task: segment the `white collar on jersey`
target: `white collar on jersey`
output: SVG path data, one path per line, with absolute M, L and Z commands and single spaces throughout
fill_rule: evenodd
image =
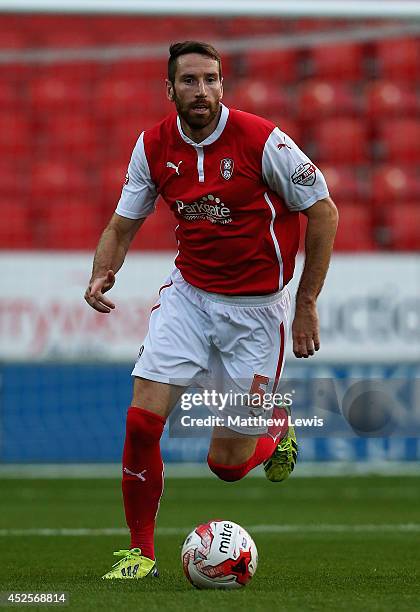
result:
M 214 142 L 220 137 L 226 125 L 228 119 L 229 113 L 229 109 L 225 105 L 221 104 L 221 113 L 219 121 L 217 126 L 213 132 L 203 141 L 199 143 L 197 143 L 185 135 L 182 129 L 181 122 L 179 116 L 177 118 L 177 125 L 180 135 L 185 142 L 195 147 L 200 147 L 212 144 Z

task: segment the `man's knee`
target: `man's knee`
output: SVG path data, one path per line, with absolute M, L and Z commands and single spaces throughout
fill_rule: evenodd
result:
M 210 444 L 209 455 L 215 463 L 233 466 L 241 464 L 247 461 L 254 453 L 257 442 L 257 438 L 252 436 L 248 436 L 220 428 L 217 431 L 215 430 Z
M 181 387 L 149 380 L 138 377 L 134 377 L 133 395 L 131 405 L 133 407 L 144 408 L 165 418 L 167 418 L 182 392 L 183 388 Z

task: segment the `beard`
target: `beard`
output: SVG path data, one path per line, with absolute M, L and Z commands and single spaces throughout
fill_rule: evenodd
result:
M 205 128 L 208 125 L 217 117 L 220 109 L 220 100 L 214 102 L 203 99 L 198 99 L 190 103 L 182 103 L 174 91 L 174 96 L 173 100 L 178 114 L 189 127 L 194 130 Z M 205 111 L 201 113 L 195 112 L 194 107 L 205 107 Z

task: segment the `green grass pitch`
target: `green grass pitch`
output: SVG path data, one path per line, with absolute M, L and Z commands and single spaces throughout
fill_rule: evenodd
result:
M 3 480 L 1 484 L 0 519 L 0 545 L 2 561 L 0 571 L 1 591 L 37 592 L 66 591 L 69 595 L 69 608 L 73 610 L 148 610 L 250 611 L 269 610 L 302 611 L 358 611 L 419 610 L 420 604 L 420 477 L 292 478 L 288 482 L 278 485 L 259 478 L 249 478 L 237 483 L 226 483 L 213 479 L 167 479 L 158 522 L 157 553 L 161 578 L 138 581 L 102 581 L 98 578 L 115 562 L 111 552 L 128 546 L 127 536 L 117 535 L 39 535 L 36 529 L 124 528 L 119 481 L 110 479 L 86 480 Z M 259 550 L 260 561 L 256 576 L 247 588 L 230 592 L 194 590 L 181 573 L 180 550 L 184 538 L 195 525 L 211 518 L 229 518 L 250 529 Z M 34 530 L 27 534 L 16 530 Z

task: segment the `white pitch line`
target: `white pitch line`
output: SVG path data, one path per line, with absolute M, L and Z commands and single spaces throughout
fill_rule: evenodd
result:
M 314 533 L 407 533 L 420 532 L 420 523 L 406 523 L 404 524 L 321 524 L 306 525 L 299 524 L 267 525 L 262 524 L 246 526 L 246 529 L 252 533 L 268 534 L 273 533 Z M 46 537 L 65 536 L 126 536 L 129 532 L 124 528 L 39 528 L 17 529 L 11 528 L 9 529 L 0 529 L 0 537 L 15 536 L 42 536 Z M 187 527 L 162 527 L 157 529 L 157 535 L 186 535 L 191 531 L 192 526 Z
M 315 462 L 303 461 L 298 464 L 292 479 L 313 477 L 352 476 L 420 476 L 420 466 L 418 462 L 410 461 L 397 462 L 386 460 L 382 461 L 348 462 Z M 0 480 L 17 478 L 28 479 L 109 479 L 121 477 L 121 464 L 0 464 Z M 215 478 L 214 474 L 209 470 L 206 463 L 172 463 L 168 462 L 165 466 L 165 478 Z M 261 468 L 252 471 L 246 478 L 264 478 L 264 472 Z

